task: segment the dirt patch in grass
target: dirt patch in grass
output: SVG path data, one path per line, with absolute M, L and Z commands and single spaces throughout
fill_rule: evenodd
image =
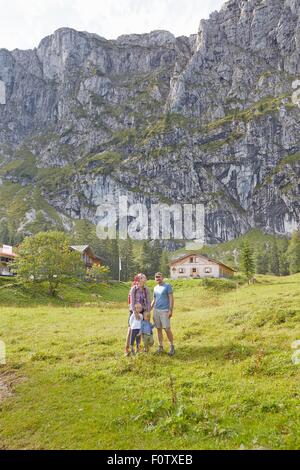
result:
M 16 384 L 21 382 L 23 379 L 10 370 L 1 370 L 1 367 L 0 370 L 0 404 L 6 399 L 12 396 L 13 396 L 13 394 L 14 388 Z

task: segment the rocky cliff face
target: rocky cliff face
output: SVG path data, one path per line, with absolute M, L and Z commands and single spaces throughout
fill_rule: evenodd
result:
M 96 206 L 107 197 L 115 199 L 121 194 L 127 194 L 130 201 L 158 202 L 203 202 L 206 207 L 206 234 L 208 242 L 223 241 L 236 237 L 255 226 L 275 233 L 289 233 L 300 224 L 300 106 L 298 102 L 300 80 L 300 0 L 230 0 L 207 20 L 201 20 L 198 35 L 176 38 L 167 31 L 155 31 L 149 34 L 124 36 L 109 41 L 96 35 L 63 28 L 41 41 L 37 49 L 28 51 L 0 51 L 0 219 L 24 232 L 56 225 L 70 229 L 74 219 L 83 218 L 95 221 Z

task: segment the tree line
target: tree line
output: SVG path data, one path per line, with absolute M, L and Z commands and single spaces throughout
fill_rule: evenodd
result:
M 147 240 L 140 242 L 133 241 L 130 237 L 125 240 L 116 239 L 110 240 L 111 239 L 102 240 L 97 237 L 95 226 L 86 220 L 82 220 L 77 223 L 75 232 L 71 236 L 72 244 L 89 244 L 97 255 L 103 258 L 105 265 L 109 267 L 110 272 L 110 276 L 113 280 L 117 280 L 126 281 L 133 279 L 134 275 L 139 272 L 145 273 L 148 278 L 154 277 L 155 272 L 160 271 L 166 276 L 169 276 L 169 255 L 167 251 L 163 250 L 158 240 L 151 242 Z M 120 264 L 121 259 L 121 269 L 119 272 Z
M 284 239 L 279 248 L 278 244 L 275 238 L 271 243 L 265 243 L 261 249 L 255 252 L 249 243 L 250 242 L 245 241 L 241 250 L 240 263 L 240 269 L 245 273 L 248 278 L 252 277 L 255 273 L 260 274 L 270 274 L 280 276 L 284 276 L 300 272 L 300 231 L 294 231 L 290 240 Z
M 104 259 L 104 263 L 109 269 L 105 275 L 115 280 L 128 281 L 138 272 L 143 272 L 151 279 L 157 271 L 161 271 L 166 277 L 170 274 L 169 263 L 171 256 L 158 240 L 154 241 L 146 240 L 138 243 L 129 238 L 125 240 L 102 240 L 97 237 L 95 228 L 89 221 L 79 220 L 76 225 L 74 232 L 67 238 L 72 245 L 80 245 L 87 244 L 91 246 L 96 254 Z M 245 240 L 240 253 L 238 269 L 243 272 L 250 278 L 255 274 L 270 274 L 283 276 L 300 272 L 300 231 L 295 231 L 290 240 L 284 238 L 278 243 L 276 239 L 266 242 L 256 250 Z M 12 244 L 23 241 L 16 236 L 14 241 L 10 238 L 5 224 L 0 224 L 0 243 Z M 100 277 L 105 273 L 99 273 Z M 121 270 L 119 269 L 121 260 Z
M 109 268 L 110 276 L 113 280 L 118 280 L 120 274 L 120 281 L 127 281 L 131 279 L 138 272 L 144 272 L 150 278 L 154 276 L 155 272 L 160 271 L 166 276 L 169 276 L 169 255 L 167 251 L 163 250 L 158 240 L 153 242 L 146 240 L 140 243 L 134 242 L 129 238 L 126 240 L 102 240 L 97 237 L 95 226 L 88 221 L 81 220 L 77 222 L 73 233 L 68 235 L 69 242 L 73 245 L 90 245 L 95 253 L 103 259 L 105 265 Z M 6 222 L 2 221 L 0 225 L 0 244 L 16 245 L 22 243 L 26 234 L 17 233 L 13 234 L 10 232 Z M 121 270 L 119 274 L 120 261 L 121 259 Z M 39 232 L 42 233 L 50 233 L 48 232 Z
M 111 279 L 120 279 L 122 281 L 127 281 L 133 278 L 136 273 L 142 272 L 149 278 L 153 278 L 155 273 L 159 271 L 163 273 L 164 276 L 169 276 L 169 254 L 163 250 L 158 240 L 154 241 L 155 242 L 144 241 L 141 246 L 134 246 L 133 240 L 129 238 L 126 240 L 109 240 L 104 243 L 105 247 L 103 250 L 103 256 L 105 263 L 110 269 Z
M 50 295 L 57 295 L 58 286 L 69 279 L 80 279 L 93 282 L 105 282 L 110 278 L 119 279 L 119 260 L 122 259 L 121 280 L 127 281 L 133 278 L 138 271 L 142 271 L 150 278 L 154 276 L 155 272 L 164 266 L 167 275 L 168 261 L 160 246 L 159 242 L 155 242 L 152 247 L 148 242 L 143 243 L 139 257 L 135 258 L 131 239 L 122 241 L 118 240 L 105 241 L 106 248 L 107 266 L 103 265 L 99 266 L 93 265 L 88 271 L 84 265 L 79 252 L 71 249 L 72 242 L 70 237 L 63 232 L 55 231 L 43 232 L 25 238 L 18 248 L 18 256 L 10 265 L 11 269 L 17 276 L 17 282 L 26 286 L 39 285 L 46 285 Z

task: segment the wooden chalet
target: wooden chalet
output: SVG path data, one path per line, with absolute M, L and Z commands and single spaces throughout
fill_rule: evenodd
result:
M 170 263 L 170 279 L 191 278 L 205 278 L 209 277 L 218 278 L 229 278 L 234 276 L 234 270 L 228 266 L 222 263 L 215 260 L 209 258 L 203 255 L 195 253 L 191 253 L 182 255 L 175 259 Z
M 81 256 L 86 268 L 90 268 L 94 265 L 100 266 L 104 264 L 102 258 L 94 254 L 93 250 L 92 249 L 89 245 L 74 245 L 70 246 L 71 250 L 77 251 L 81 253 Z
M 12 276 L 13 274 L 9 266 L 9 263 L 13 261 L 16 257 L 17 256 L 12 246 L 8 245 L 3 245 L 0 249 L 0 276 Z

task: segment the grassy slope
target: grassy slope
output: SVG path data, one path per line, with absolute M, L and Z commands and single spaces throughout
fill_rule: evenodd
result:
M 293 340 L 300 339 L 300 274 L 284 278 L 259 277 L 259 283 L 253 286 L 244 286 L 236 290 L 204 289 L 200 281 L 176 282 L 176 310 L 173 322 L 177 351 L 175 358 L 143 354 L 133 358 L 124 358 L 122 352 L 126 327 L 127 314 L 125 286 L 115 294 L 119 303 L 106 303 L 113 298 L 114 287 L 105 301 L 97 307 L 87 305 L 83 307 L 37 305 L 30 307 L 0 306 L 0 337 L 6 341 L 8 365 L 2 366 L 2 373 L 9 370 L 25 379 L 15 388 L 15 395 L 1 403 L 0 426 L 0 441 L 3 448 L 47 448 L 166 449 L 187 448 L 238 449 L 242 444 L 246 448 L 300 449 L 299 368 L 291 363 L 291 346 Z
M 0 277 L 0 301 L 3 305 L 22 306 L 27 307 L 37 305 L 45 305 L 50 304 L 54 306 L 64 305 L 96 305 L 104 303 L 102 302 L 123 301 L 126 297 L 131 283 L 123 283 L 112 282 L 110 285 L 89 283 L 81 281 L 71 281 L 65 284 L 59 286 L 57 297 L 52 297 L 48 295 L 47 289 L 47 285 L 40 284 L 36 287 L 27 287 L 18 285 L 14 278 L 4 277 Z

